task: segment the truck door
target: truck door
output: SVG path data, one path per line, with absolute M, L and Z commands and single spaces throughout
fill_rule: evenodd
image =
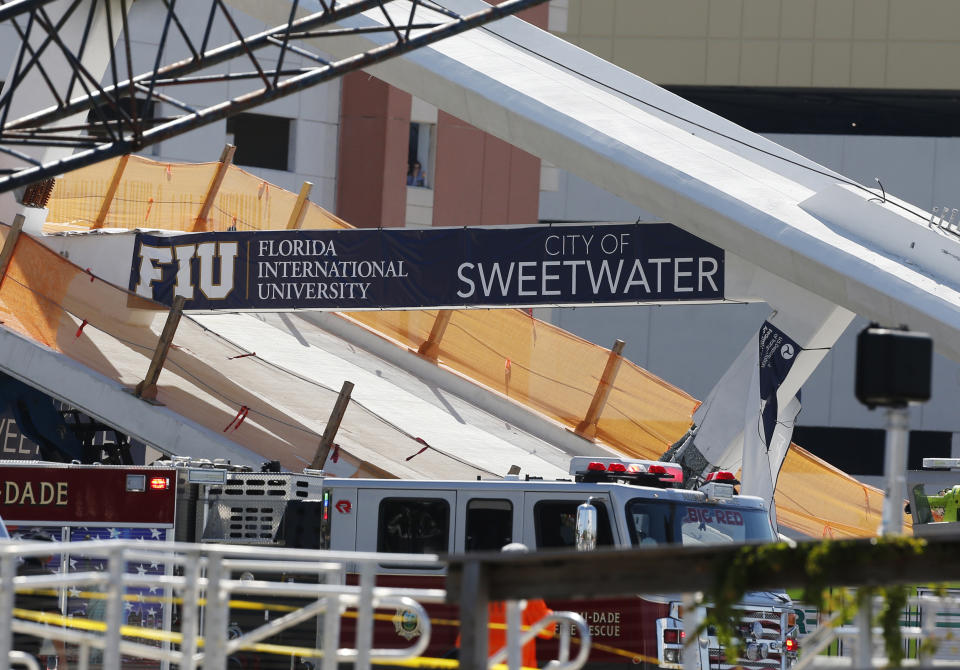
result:
M 476 551 L 497 551 L 510 542 L 523 542 L 523 501 L 524 495 L 522 491 L 491 491 L 469 490 L 459 492 L 457 503 L 457 530 L 454 541 L 455 552 Z
M 338 551 L 354 551 L 359 550 L 357 543 L 357 518 L 358 510 L 357 499 L 358 489 L 354 486 L 337 486 L 324 483 L 324 499 L 328 504 L 330 540 L 329 548 Z
M 588 498 L 583 493 L 572 492 L 547 492 L 527 493 L 524 500 L 524 543 L 532 550 L 559 548 L 574 548 L 576 544 L 575 533 L 576 508 Z M 597 509 L 598 533 L 598 547 L 620 546 L 620 542 L 615 525 L 611 523 L 612 511 L 609 495 L 601 494 L 594 494 L 594 503 Z
M 455 527 L 456 492 L 449 490 L 358 489 L 357 506 L 357 551 L 397 553 L 443 554 L 452 552 Z

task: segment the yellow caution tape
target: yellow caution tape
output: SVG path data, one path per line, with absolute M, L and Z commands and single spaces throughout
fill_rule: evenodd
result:
M 73 617 L 68 618 L 58 614 L 31 611 L 14 608 L 14 616 L 43 623 L 84 630 L 102 632 L 106 631 L 106 624 L 98 621 Z M 182 636 L 177 633 L 126 625 L 121 627 L 122 636 L 160 641 L 181 642 Z M 322 656 L 322 650 L 298 647 L 259 643 L 243 647 L 244 650 L 283 655 Z M 260 603 L 252 601 L 230 600 L 229 608 L 257 611 L 291 612 L 302 608 L 294 606 Z M 632 651 L 592 641 L 593 649 L 633 660 L 634 662 L 659 663 L 659 659 Z M 390 664 L 444 669 L 458 667 L 457 661 L 450 659 L 433 659 L 424 657 Z M 182 605 L 183 599 L 148 596 L 134 596 L 126 595 L 123 600 L 156 603 L 171 602 Z M 459 627 L 459 620 L 431 618 L 431 624 L 435 626 L 450 626 Z M 393 614 L 373 614 L 374 620 L 394 622 L 402 620 L 401 616 Z M 56 590 L 18 589 L 18 593 L 29 593 L 41 595 L 58 595 Z M 104 599 L 106 594 L 99 592 L 82 592 L 77 596 L 92 599 Z M 490 622 L 488 628 L 498 630 L 506 630 L 506 624 Z M 347 610 L 342 616 L 349 618 L 357 618 L 356 610 Z M 205 605 L 205 599 L 199 598 L 198 605 Z M 578 638 L 571 638 L 573 642 L 579 644 Z M 198 638 L 198 644 L 202 644 L 202 638 Z M 530 626 L 524 626 L 523 630 L 528 630 Z
M 106 622 L 76 617 L 65 617 L 59 614 L 26 610 L 14 607 L 13 614 L 16 618 L 67 628 L 104 633 L 107 629 Z M 121 636 L 179 643 L 182 639 L 182 634 L 173 632 L 127 625 L 122 625 L 121 630 Z

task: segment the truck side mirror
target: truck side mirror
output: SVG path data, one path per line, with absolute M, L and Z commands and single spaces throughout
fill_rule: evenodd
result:
M 593 503 L 594 498 L 589 498 L 586 502 L 578 506 L 576 517 L 576 548 L 580 551 L 591 551 L 595 549 L 597 544 L 597 510 Z

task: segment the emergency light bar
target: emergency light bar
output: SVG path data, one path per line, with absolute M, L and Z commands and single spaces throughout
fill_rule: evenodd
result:
M 732 498 L 736 493 L 735 486 L 741 483 L 732 472 L 722 470 L 718 470 L 708 474 L 705 479 L 704 483 L 697 489 L 702 492 L 709 498 Z
M 655 461 L 622 459 L 613 457 L 573 457 L 570 463 L 569 474 L 574 475 L 577 481 L 600 481 L 635 480 L 639 483 L 654 485 L 682 485 L 683 481 L 682 468 L 676 464 Z
M 705 482 L 719 482 L 735 485 L 740 484 L 733 473 L 728 471 L 719 470 L 711 473 L 706 476 Z

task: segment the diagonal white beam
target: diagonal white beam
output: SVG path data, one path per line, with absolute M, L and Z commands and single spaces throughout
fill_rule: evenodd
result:
M 164 407 L 152 405 L 135 397 L 120 384 L 63 355 L 5 328 L 0 328 L 0 370 L 49 395 L 68 404 L 134 438 L 155 447 L 169 455 L 200 455 L 210 459 L 223 458 L 237 464 L 257 465 L 263 461 L 263 457 L 203 426 L 195 423 Z
M 922 211 L 915 215 L 902 203 L 869 201 L 875 195 L 859 187 L 837 187 L 846 179 L 764 139 L 700 109 L 641 79 L 519 20 L 506 18 L 488 29 L 472 31 L 370 69 L 372 74 L 564 169 L 570 171 L 804 289 L 858 314 L 888 324 L 904 324 L 931 333 L 939 351 L 960 362 L 960 263 L 940 263 L 940 259 L 960 258 L 960 243 L 955 236 L 928 229 Z M 290 9 L 287 2 L 264 3 L 253 0 L 229 0 L 232 5 L 271 24 Z M 444 0 L 440 3 L 461 13 L 482 7 L 480 0 Z M 378 12 L 351 19 L 350 26 L 382 25 Z M 336 53 L 338 42 L 324 41 L 322 48 Z M 373 43 L 372 36 L 352 37 Z M 763 285 L 756 297 L 766 299 Z

